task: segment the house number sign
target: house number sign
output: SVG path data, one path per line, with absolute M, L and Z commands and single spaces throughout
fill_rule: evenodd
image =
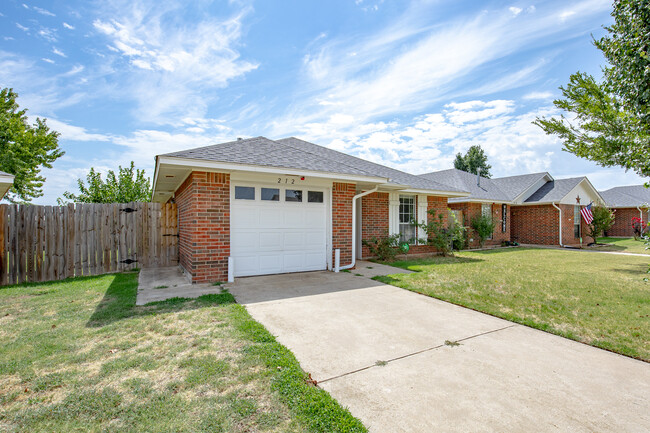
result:
M 291 185 L 295 184 L 296 179 L 294 178 L 283 178 L 279 177 L 277 183 L 280 184 L 287 184 Z

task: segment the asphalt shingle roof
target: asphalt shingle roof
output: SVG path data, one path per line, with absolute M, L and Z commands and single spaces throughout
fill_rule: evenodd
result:
M 492 179 L 481 177 L 480 182 L 480 187 L 477 183 L 477 175 L 456 169 L 449 169 L 420 175 L 418 176 L 429 180 L 447 184 L 459 189 L 463 189 L 470 192 L 470 196 L 466 198 L 454 199 L 449 199 L 449 203 L 460 200 L 473 199 L 481 200 L 510 201 L 508 197 Z
M 627 186 L 615 187 L 605 191 L 599 192 L 609 207 L 635 207 L 650 203 L 650 189 L 646 188 L 642 185 L 636 185 L 632 186 Z
M 545 172 L 536 173 L 504 177 L 492 179 L 493 183 L 500 188 L 501 191 L 505 194 L 509 201 L 512 201 L 544 177 L 549 174 Z
M 572 189 L 582 181 L 586 177 L 576 177 L 578 178 L 561 179 L 557 179 L 546 183 L 529 197 L 524 203 L 534 203 L 538 202 L 543 203 L 559 201 L 563 199 Z
M 420 189 L 451 192 L 464 192 L 466 191 L 437 182 L 432 181 L 330 149 L 292 137 L 278 140 L 273 140 L 263 137 L 245 139 L 165 154 L 160 156 L 177 157 L 256 165 L 283 168 L 301 169 L 343 174 L 388 178 L 390 183 L 408 186 L 416 189 Z

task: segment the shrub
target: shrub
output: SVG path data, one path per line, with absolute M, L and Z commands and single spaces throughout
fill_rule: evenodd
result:
M 452 250 L 452 244 L 455 231 L 446 227 L 444 223 L 444 215 L 441 213 L 437 215 L 437 219 L 433 218 L 427 223 L 420 223 L 412 222 L 415 226 L 423 230 L 427 235 L 427 239 L 420 241 L 425 241 L 429 244 L 432 245 L 444 256 L 448 255 Z M 435 210 L 429 210 L 428 214 L 435 216 Z
M 371 255 L 375 256 L 382 261 L 390 261 L 394 259 L 398 251 L 395 247 L 398 246 L 399 234 L 392 235 L 387 235 L 381 238 L 374 237 L 362 241 L 362 244 L 368 247 Z
M 449 215 L 450 220 L 449 223 L 450 229 L 452 232 L 452 249 L 457 250 L 463 250 L 466 246 L 467 236 L 466 229 L 452 212 Z
M 597 243 L 597 238 L 603 235 L 603 233 L 611 227 L 614 223 L 614 213 L 608 208 L 600 206 L 592 206 L 593 221 L 588 225 L 588 236 L 594 240 L 594 243 Z
M 634 234 L 634 238 L 637 240 L 644 235 L 645 232 L 647 228 L 647 224 L 644 223 L 641 218 L 637 217 L 633 217 L 631 220 L 631 224 L 633 229 Z
M 486 240 L 494 233 L 495 224 L 490 216 L 482 215 L 478 215 L 473 218 L 471 222 L 471 226 L 474 230 L 479 238 L 479 244 L 482 248 Z

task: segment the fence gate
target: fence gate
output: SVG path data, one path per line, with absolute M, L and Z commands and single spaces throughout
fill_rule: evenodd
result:
M 0 285 L 55 280 L 76 276 L 86 276 L 128 270 L 138 267 L 171 266 L 178 263 L 178 224 L 176 204 L 144 203 L 133 202 L 125 204 L 70 204 L 66 206 L 0 205 Z

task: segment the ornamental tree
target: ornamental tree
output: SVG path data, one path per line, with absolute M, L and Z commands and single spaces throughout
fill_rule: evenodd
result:
M 597 238 L 602 236 L 604 232 L 610 228 L 614 223 L 615 219 L 613 211 L 607 207 L 599 206 L 592 206 L 591 211 L 592 211 L 593 219 L 591 223 L 587 227 L 588 232 L 587 235 L 593 239 L 594 243 L 597 243 Z

